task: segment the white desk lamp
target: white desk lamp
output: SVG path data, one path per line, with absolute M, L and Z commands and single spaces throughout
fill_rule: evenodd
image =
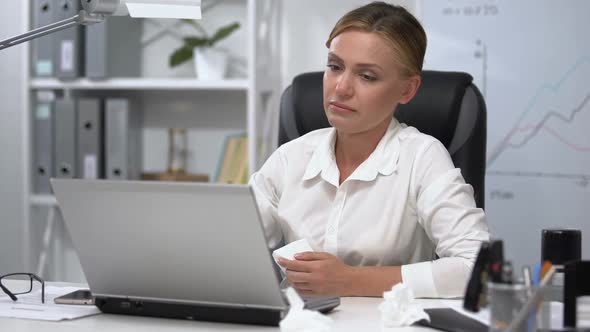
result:
M 80 0 L 83 9 L 76 15 L 68 19 L 53 23 L 43 27 L 38 28 L 24 34 L 15 37 L 0 41 L 0 50 L 61 30 L 77 25 L 88 25 L 103 22 L 106 16 L 130 16 L 134 18 L 166 18 L 189 19 L 201 19 L 201 0 Z

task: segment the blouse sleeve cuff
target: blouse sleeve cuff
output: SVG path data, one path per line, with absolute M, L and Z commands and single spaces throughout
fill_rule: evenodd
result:
M 406 265 L 402 265 L 401 270 L 402 282 L 411 288 L 416 298 L 435 298 L 439 296 L 435 286 L 432 274 L 432 262 L 428 261 L 427 262 L 423 262 Z

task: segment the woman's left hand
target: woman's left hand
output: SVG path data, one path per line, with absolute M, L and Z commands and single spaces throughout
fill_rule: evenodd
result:
M 287 269 L 286 275 L 288 280 L 296 289 L 301 295 L 332 295 L 343 296 L 350 295 L 353 287 L 353 277 L 354 267 L 345 264 L 335 256 L 324 252 L 304 252 L 299 254 L 295 255 L 295 260 L 291 260 L 283 258 L 278 259 L 279 264 Z

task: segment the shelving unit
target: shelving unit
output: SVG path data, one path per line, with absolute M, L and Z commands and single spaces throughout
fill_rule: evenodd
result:
M 158 79 L 130 78 L 110 79 L 102 81 L 94 81 L 87 79 L 79 79 L 72 81 L 63 82 L 56 79 L 40 79 L 38 78 L 31 81 L 31 88 L 37 90 L 60 90 L 64 89 L 71 90 L 174 90 L 172 91 L 182 90 L 247 90 L 249 82 L 245 79 L 232 79 L 216 81 L 206 81 L 195 79 L 165 79 L 167 78 Z
M 30 148 L 25 155 L 25 165 L 32 165 L 32 120 L 31 109 L 35 95 L 41 91 L 52 91 L 60 95 L 71 96 L 104 95 L 110 93 L 118 95 L 129 93 L 145 97 L 156 91 L 158 98 L 158 103 L 175 105 L 178 94 L 187 100 L 194 100 L 197 104 L 203 100 L 215 104 L 216 97 L 220 103 L 217 108 L 227 107 L 223 102 L 227 99 L 242 98 L 246 114 L 237 114 L 243 121 L 243 130 L 248 138 L 248 161 L 250 175 L 260 166 L 276 146 L 276 111 L 278 107 L 280 95 L 280 71 L 268 68 L 280 68 L 279 44 L 281 4 L 280 0 L 239 0 L 209 1 L 203 0 L 203 18 L 208 17 L 207 8 L 219 7 L 226 3 L 232 6 L 230 12 L 235 14 L 235 7 L 243 6 L 245 21 L 241 29 L 246 46 L 241 55 L 245 60 L 245 76 L 215 81 L 205 81 L 194 78 L 154 78 L 150 77 L 134 78 L 115 78 L 96 81 L 85 78 L 63 81 L 52 78 L 41 78 L 29 77 L 27 84 L 29 95 L 26 106 L 29 111 L 25 117 L 26 124 L 24 142 Z M 36 258 L 41 252 L 32 252 L 31 240 L 40 237 L 30 234 L 41 225 L 54 225 L 53 219 L 49 222 L 50 217 L 59 216 L 57 203 L 54 195 L 36 194 L 32 192 L 31 172 L 27 172 L 24 191 L 25 199 L 25 240 L 23 244 L 27 268 L 33 271 Z M 179 34 L 173 30 L 173 24 L 162 24 L 162 31 L 151 35 L 150 42 L 158 35 L 173 34 L 175 39 L 179 39 Z M 57 245 L 58 251 L 62 249 L 63 239 L 57 237 L 61 235 L 46 229 L 45 234 L 52 234 Z M 27 0 L 25 5 L 29 14 L 32 9 L 32 0 Z M 48 208 L 47 218 L 39 218 L 38 213 Z M 53 275 L 48 279 L 65 279 L 61 275 Z M 229 116 L 236 116 L 236 110 L 227 110 Z M 32 28 L 32 22 L 27 18 L 28 26 Z M 56 253 L 54 259 L 64 259 Z M 53 262 L 59 266 L 64 266 L 63 262 Z M 32 71 L 29 67 L 28 72 L 30 77 Z M 171 117 L 175 116 L 175 112 L 170 112 Z M 28 54 L 31 48 L 27 44 Z M 31 209 L 38 209 L 33 214 Z M 197 112 L 207 112 L 200 109 Z

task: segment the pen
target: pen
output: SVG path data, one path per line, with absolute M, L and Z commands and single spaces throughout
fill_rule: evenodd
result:
M 524 283 L 528 291 L 528 296 L 530 296 L 532 284 L 532 280 L 531 271 L 529 266 L 524 266 L 523 269 L 523 275 Z
M 523 269 L 523 276 L 524 282 L 526 289 L 526 293 L 527 299 L 530 299 L 532 294 L 532 284 L 530 267 L 528 266 L 524 266 Z M 534 327 L 535 319 L 531 312 L 529 315 L 527 322 L 527 331 L 533 331 Z
M 533 277 L 533 285 L 535 285 L 535 286 L 539 284 L 541 271 L 541 264 L 539 263 L 538 262 L 535 266 Z
M 551 262 L 549 261 L 545 261 L 542 266 L 541 269 L 540 275 L 540 279 L 542 279 L 544 276 L 549 270 L 552 266 Z

